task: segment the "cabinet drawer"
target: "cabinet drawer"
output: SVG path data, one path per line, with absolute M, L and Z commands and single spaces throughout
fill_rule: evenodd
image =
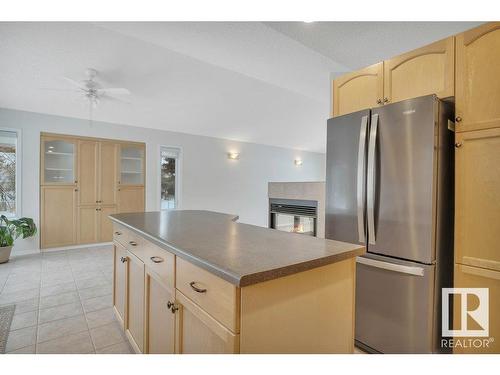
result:
M 113 241 L 116 241 L 122 245 L 126 247 L 130 239 L 130 231 L 121 226 L 117 224 L 113 224 Z
M 175 281 L 175 255 L 149 242 L 139 244 L 136 248 L 136 254 L 144 263 L 149 271 L 154 272 L 165 285 L 173 289 Z
M 239 317 L 240 295 L 240 289 L 228 282 L 216 276 L 211 273 L 196 266 L 176 256 L 176 288 L 225 326 L 235 333 L 239 333 Z

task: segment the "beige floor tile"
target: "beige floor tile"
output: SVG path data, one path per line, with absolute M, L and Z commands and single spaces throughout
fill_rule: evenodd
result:
M 29 346 L 19 349 L 6 353 L 8 354 L 35 354 L 35 345 L 30 345 L 32 346 Z
M 12 321 L 10 331 L 15 330 L 23 328 L 35 326 L 37 325 L 38 317 L 38 312 L 39 311 L 35 310 L 34 311 L 19 313 L 16 311 Z
M 96 349 L 104 348 L 105 347 L 125 341 L 125 336 L 118 323 L 115 322 L 89 330 Z
M 101 274 L 101 276 L 93 278 L 76 280 L 77 288 L 80 289 L 85 289 L 98 286 L 107 285 L 108 281 Z
M 47 286 L 42 286 L 40 292 L 41 297 L 60 294 L 77 290 L 76 285 L 74 281 L 70 281 L 70 282 Z
M 108 295 L 102 296 L 88 299 L 82 300 L 82 304 L 85 311 L 87 313 L 105 308 L 110 307 L 112 307 L 112 295 L 110 294 Z
M 36 297 L 28 300 L 17 302 L 14 304 L 16 305 L 15 314 L 20 314 L 26 312 L 38 310 L 38 305 L 39 299 L 40 298 Z
M 88 325 L 90 329 L 94 328 L 114 322 L 116 322 L 116 318 L 112 307 L 107 308 L 87 313 L 86 314 Z
M 36 338 L 36 326 L 32 326 L 34 327 L 30 327 L 12 331 L 9 334 L 6 347 L 6 352 L 9 352 L 35 344 Z
M 48 308 L 71 303 L 75 303 L 79 301 L 79 297 L 77 291 L 72 291 L 63 293 L 55 295 L 45 296 L 40 298 L 40 309 Z
M 105 347 L 100 349 L 96 349 L 97 354 L 134 354 L 134 353 L 130 346 L 126 341 L 120 343 Z
M 36 289 L 31 289 L 20 291 L 9 293 L 2 292 L 2 294 L 0 294 L 0 305 L 6 304 L 10 304 L 20 302 L 31 299 L 37 297 L 38 297 L 39 292 L 39 288 L 34 288 Z
M 88 331 L 68 335 L 44 342 L 38 344 L 37 349 L 37 353 L 44 354 L 85 354 L 94 352 L 94 348 Z
M 40 309 L 39 316 L 39 322 L 40 324 L 52 321 L 66 318 L 83 314 L 82 306 L 81 306 L 80 302 L 74 302 L 76 303 L 71 303 L 64 305 L 57 306 L 43 309 Z
M 37 340 L 39 343 L 57 338 L 63 336 L 88 330 L 87 322 L 83 315 L 79 315 L 65 319 L 57 320 L 39 325 L 38 330 L 38 335 Z
M 98 297 L 111 294 L 112 292 L 112 285 L 110 284 L 104 284 L 106 285 L 101 285 L 89 288 L 84 289 L 80 289 L 79 292 L 80 297 L 82 300 L 92 298 Z

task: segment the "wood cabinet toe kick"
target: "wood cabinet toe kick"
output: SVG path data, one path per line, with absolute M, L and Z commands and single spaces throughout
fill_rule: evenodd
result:
M 179 256 L 164 247 L 159 247 L 130 229 L 114 223 L 114 279 L 113 291 L 114 311 L 136 353 L 216 353 L 225 354 L 248 353 L 352 353 L 354 349 L 354 307 L 355 257 L 279 278 L 242 287 L 233 284 Z

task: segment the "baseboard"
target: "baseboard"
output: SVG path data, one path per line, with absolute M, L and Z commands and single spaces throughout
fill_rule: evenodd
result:
M 53 252 L 67 250 L 73 250 L 92 247 L 98 247 L 111 245 L 114 243 L 112 242 L 103 242 L 101 243 L 95 243 L 76 245 L 53 248 L 40 249 L 41 254 L 42 253 L 49 252 Z

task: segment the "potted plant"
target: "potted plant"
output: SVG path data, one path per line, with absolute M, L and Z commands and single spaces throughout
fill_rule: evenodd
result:
M 37 229 L 33 219 L 24 217 L 19 219 L 9 220 L 6 216 L 2 215 L 0 217 L 0 264 L 3 263 L 8 262 L 13 245 L 15 240 L 20 237 L 24 239 L 36 235 Z

